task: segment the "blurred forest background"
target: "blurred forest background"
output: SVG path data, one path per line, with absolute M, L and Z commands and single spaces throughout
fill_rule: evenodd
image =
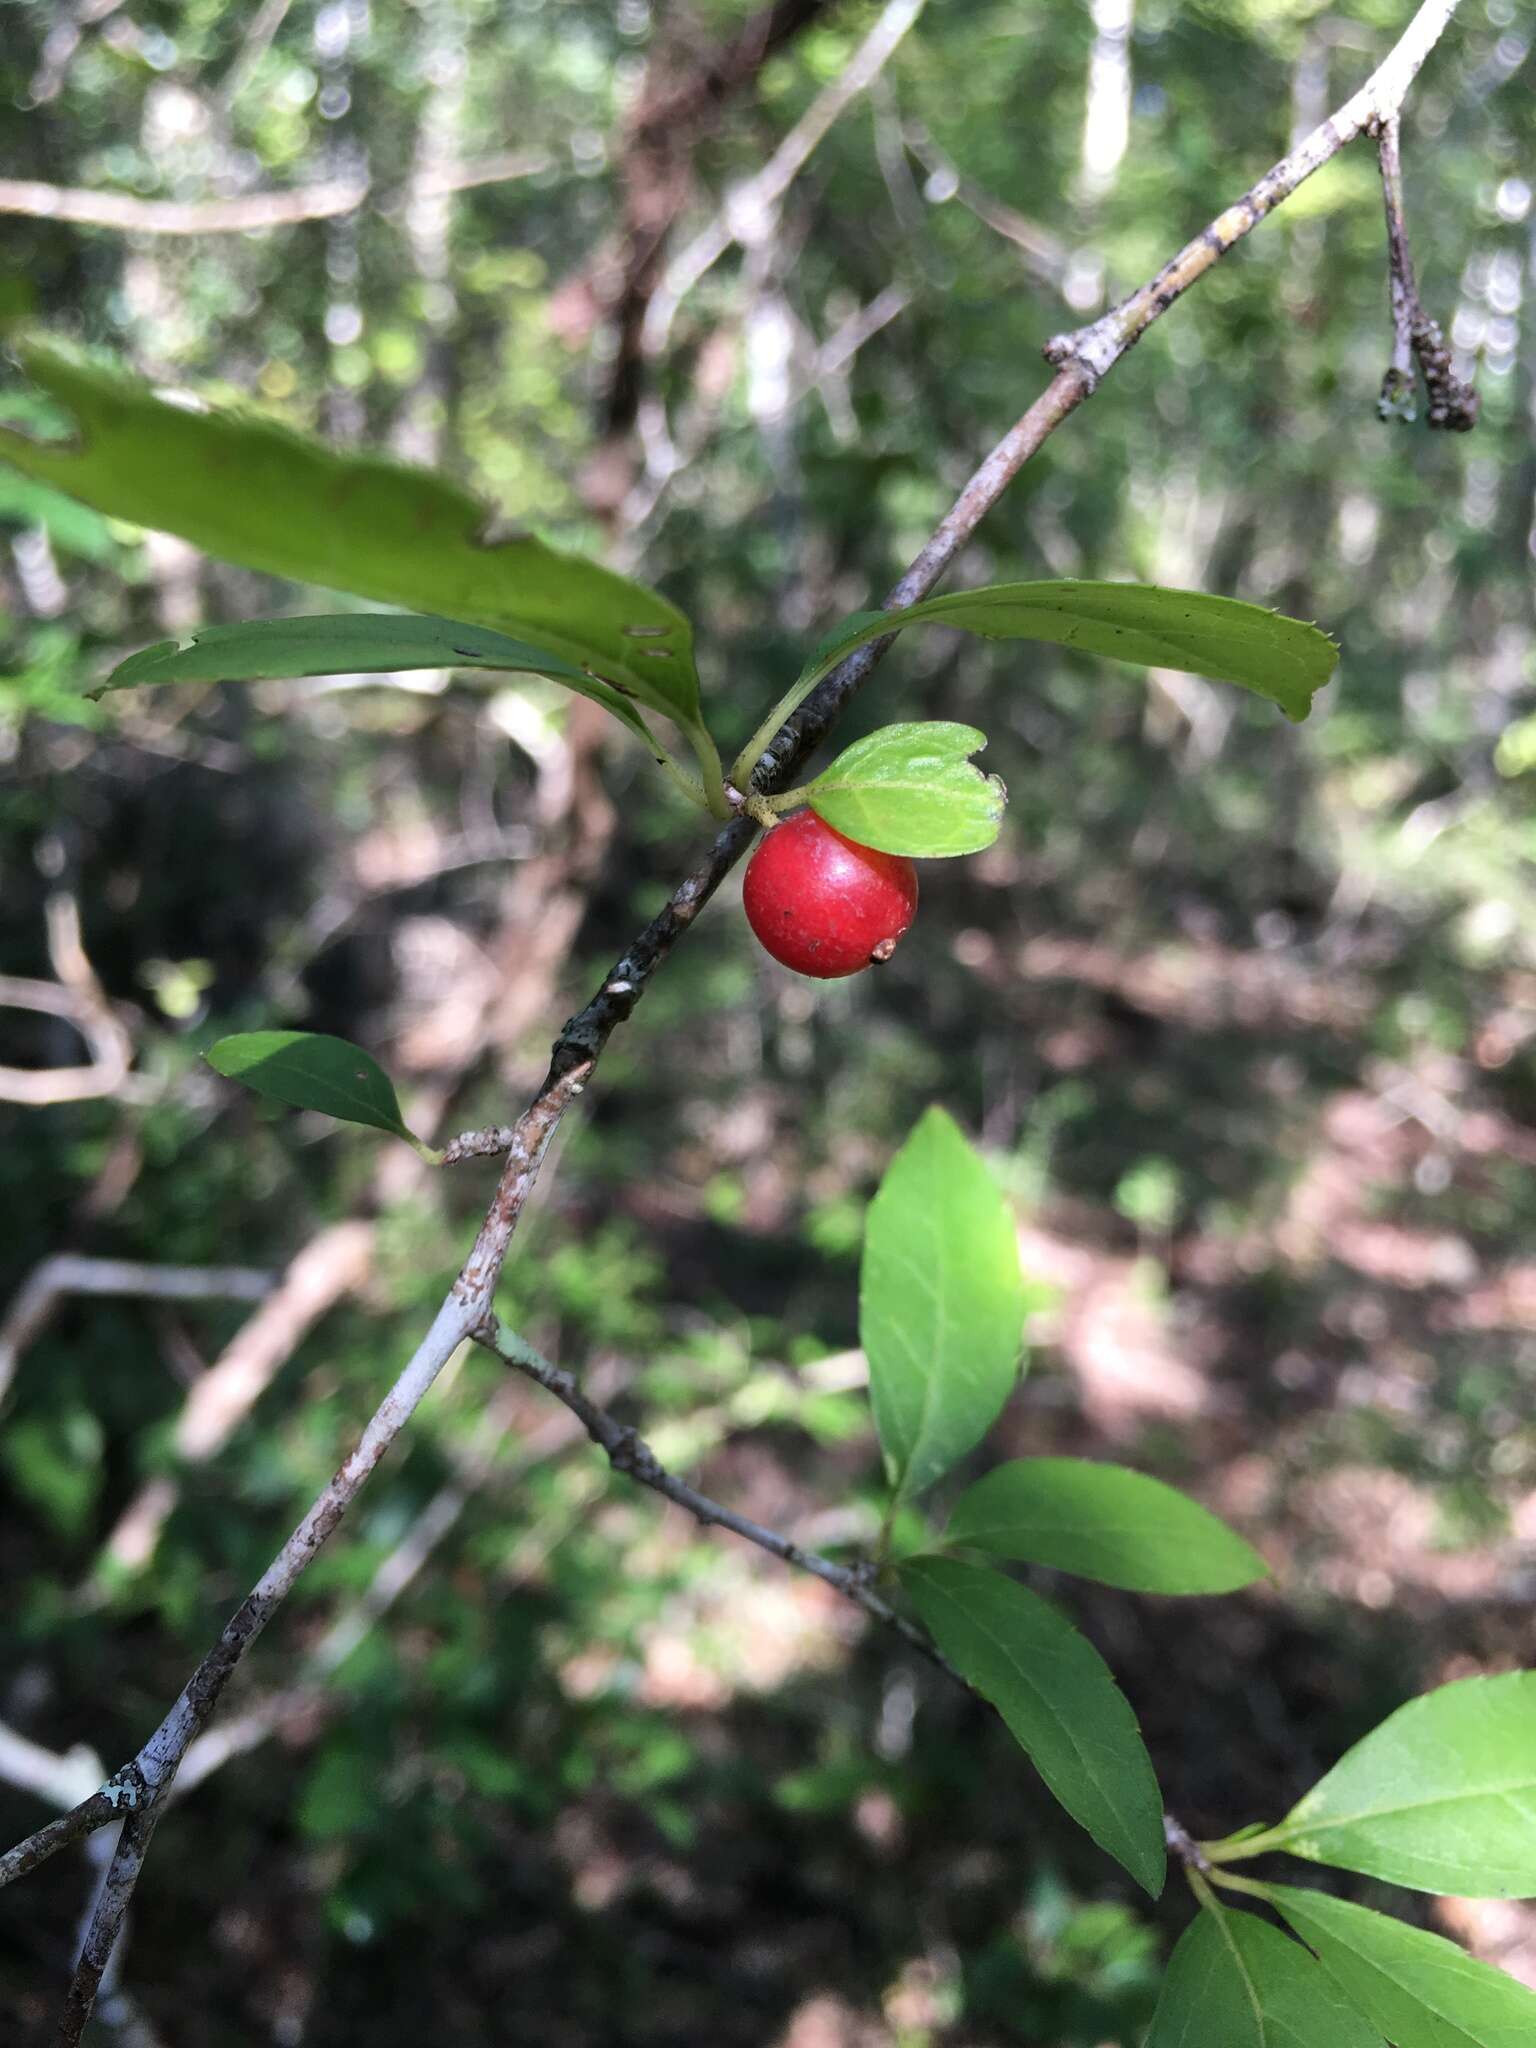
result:
M 1400 1699 L 1453 1675 L 1529 1662 L 1536 1573 L 1536 913 L 1532 183 L 1536 135 L 1529 17 L 1510 0 L 1469 0 L 1408 102 L 1408 214 L 1425 294 L 1483 393 L 1477 431 L 1441 437 L 1376 418 L 1389 341 L 1379 186 L 1368 145 L 1337 159 L 1165 318 L 1028 469 L 962 562 L 960 577 L 1127 576 L 1230 593 L 1322 621 L 1343 644 L 1340 674 L 1305 727 L 1215 684 L 932 634 L 897 651 L 843 730 L 933 715 L 981 725 L 1013 799 L 996 849 L 925 869 L 919 924 L 882 974 L 813 987 L 765 961 L 728 890 L 658 979 L 563 1138 L 506 1285 L 507 1314 L 719 1498 L 822 1547 L 869 1540 L 876 1461 L 854 1344 L 862 1209 L 890 1151 L 935 1098 L 980 1139 L 1014 1197 L 1037 1295 L 1030 1374 L 974 1466 L 1028 1449 L 1115 1456 L 1189 1487 L 1261 1544 L 1275 1583 L 1221 1602 L 1065 1592 L 1139 1710 L 1171 1809 L 1200 1834 L 1275 1815 Z M 1360 81 L 1408 18 L 1406 0 L 844 1 L 596 0 L 9 0 L 0 11 L 3 303 L 176 383 L 239 395 L 331 437 L 440 463 L 537 531 L 657 582 L 699 621 L 714 731 L 738 746 L 820 629 L 884 591 L 978 457 L 1044 383 L 1039 344 L 1133 286 Z M 488 1166 L 435 1176 L 401 1147 L 263 1104 L 214 1078 L 198 1054 L 225 1031 L 300 1024 L 362 1041 L 401 1079 L 416 1127 L 446 1133 L 516 1112 L 557 1027 L 699 849 L 700 828 L 614 724 L 542 683 L 435 676 L 80 697 L 128 649 L 201 621 L 325 605 L 0 477 L 0 1002 L 0 1054 L 0 1823 L 11 1840 L 135 1748 L 342 1453 L 437 1304 L 491 1186 Z M 476 1356 L 457 1365 L 247 1667 L 140 1889 L 114 2039 L 337 2048 L 350 2043 L 1135 2044 L 1184 1900 L 1150 1909 L 1051 1805 L 1002 1727 L 830 1594 L 614 1480 L 565 1412 Z M 44 2038 L 91 1872 L 69 1852 L 0 1900 L 0 2037 Z M 1536 1983 L 1536 1912 L 1446 1902 L 1437 1924 Z M 741 190 L 807 118 L 827 131 L 787 176 Z M 40 416 L 12 376 L 0 417 Z

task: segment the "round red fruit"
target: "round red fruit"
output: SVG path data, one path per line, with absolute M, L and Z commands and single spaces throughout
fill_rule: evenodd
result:
M 773 958 L 802 974 L 821 979 L 844 977 L 888 958 L 916 915 L 918 880 L 911 860 L 865 847 L 837 832 L 810 809 L 802 809 L 770 828 L 753 854 L 744 881 L 744 908 L 753 932 Z

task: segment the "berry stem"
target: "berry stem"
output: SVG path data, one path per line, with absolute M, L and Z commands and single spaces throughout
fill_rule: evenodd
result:
M 815 787 L 814 783 L 764 797 L 759 800 L 775 818 L 808 804 Z

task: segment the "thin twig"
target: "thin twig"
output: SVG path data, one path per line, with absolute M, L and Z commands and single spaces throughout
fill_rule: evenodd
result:
M 80 0 L 80 4 L 67 13 L 62 10 L 49 29 L 43 44 L 40 61 L 22 105 L 38 106 L 56 98 L 63 85 L 71 63 L 81 43 L 85 29 L 102 23 L 123 4 L 123 0 Z
M 281 1692 L 249 1704 L 232 1721 L 216 1722 L 193 1740 L 179 1769 L 171 1797 L 180 1800 L 235 1756 L 250 1752 L 294 1715 L 312 1713 L 322 1700 L 324 1684 L 412 1585 L 474 1497 L 494 1480 L 502 1493 L 571 1446 L 580 1436 L 573 1418 L 561 1414 L 524 1436 L 517 1454 L 503 1465 L 498 1460 L 514 1416 L 510 1402 L 491 1402 L 475 1441 L 463 1452 L 450 1452 L 455 1476 L 430 1499 L 375 1569 L 367 1586 L 356 1599 L 342 1607 L 304 1657 L 295 1681 Z
M 78 1957 L 55 2040 L 55 2048 L 78 2048 L 100 1984 L 115 1951 L 132 1895 L 159 1818 L 158 1806 L 149 1806 L 133 1813 L 125 1820 Z
M 755 82 L 768 60 L 831 8 L 832 0 L 769 0 L 723 43 L 696 51 L 681 22 L 653 47 L 642 86 L 621 141 L 618 168 L 621 202 L 618 247 L 595 261 L 592 281 L 611 328 L 610 360 L 599 408 L 605 438 L 628 435 L 644 393 L 642 327 L 664 271 L 668 240 L 692 190 L 691 158 L 695 149 L 719 123 L 727 105 Z
M 665 908 L 629 947 L 588 1004 L 559 1033 L 544 1086 L 515 1127 L 509 1158 L 471 1254 L 421 1345 L 357 1446 L 226 1628 L 164 1721 L 129 1768 L 140 1770 L 154 1812 L 194 1734 L 206 1722 L 228 1678 L 414 1411 L 457 1345 L 484 1325 L 513 1233 L 561 1116 L 586 1083 L 612 1031 L 629 1017 L 651 976 L 752 841 L 757 826 L 740 816 L 722 828 L 704 861 L 677 887 Z M 1397 112 L 1409 85 L 1456 10 L 1457 0 L 1425 0 L 1393 51 L 1357 94 L 1136 294 L 1089 327 L 1048 343 L 1046 357 L 1060 366 L 1050 385 L 984 461 L 888 599 L 890 605 L 911 603 L 930 590 L 1023 465 L 1157 317 L 1308 176 L 1359 134 Z M 783 788 L 821 741 L 892 642 L 890 635 L 857 651 L 822 681 L 766 750 L 752 778 L 763 791 Z M 92 1955 L 109 1956 L 135 1875 L 123 1864 L 128 1881 L 105 1894 L 87 1942 Z M 37 1836 L 0 1861 L 0 1882 L 41 1860 Z M 67 1841 L 112 1815 L 108 1811 L 63 1835 Z
M 108 1004 L 94 999 L 90 991 L 32 978 L 0 975 L 0 1008 L 15 1008 L 51 1015 L 67 1021 L 85 1042 L 92 1057 L 87 1065 L 35 1069 L 0 1066 L 0 1099 L 36 1107 L 117 1094 L 129 1073 L 134 1053 L 132 1038 Z
M 99 1787 L 103 1773 L 100 1760 L 86 1745 L 78 1745 L 62 1754 L 47 1749 L 0 1722 L 0 1780 L 20 1790 L 31 1793 L 54 1806 L 68 1810 Z
M 356 210 L 376 194 L 372 182 L 365 178 L 322 181 L 283 192 L 262 192 L 197 202 L 149 199 L 132 194 L 56 186 L 38 181 L 0 180 L 0 212 L 138 234 L 187 236 L 258 232 L 343 216 Z M 545 150 L 511 152 L 457 167 L 450 175 L 424 181 L 418 190 L 454 192 L 526 178 L 548 168 L 552 160 Z M 375 203 L 385 211 L 402 195 L 381 191 Z
M 986 1698 L 941 1652 L 923 1630 L 887 1602 L 875 1588 L 873 1572 L 867 1564 L 844 1566 L 721 1504 L 668 1471 L 641 1435 L 583 1392 L 573 1375 L 546 1358 L 518 1335 L 504 1330 L 489 1316 L 473 1336 L 505 1364 L 545 1389 L 577 1418 L 593 1443 L 606 1453 L 611 1468 L 683 1508 L 704 1528 L 721 1527 L 788 1565 L 815 1576 L 890 1630 L 972 1698 Z M 1210 1868 L 1202 1850 L 1172 1814 L 1163 1814 L 1165 1844 L 1189 1867 L 1202 1871 Z
M 361 1287 L 371 1270 L 376 1226 L 353 1218 L 326 1226 L 295 1255 L 277 1285 L 264 1285 L 261 1305 L 236 1333 L 216 1360 L 194 1380 L 174 1427 L 171 1446 L 179 1463 L 190 1466 L 206 1463 L 219 1453 L 314 1325 L 343 1298 Z M 102 1548 L 97 1568 L 136 1573 L 150 1561 L 164 1525 L 179 1499 L 179 1480 L 167 1473 L 150 1478 L 123 1510 Z
M 89 1796 L 0 1856 L 0 1888 L 22 1876 L 71 1843 L 96 1830 L 115 1821 L 149 1800 L 149 1791 L 135 1762 L 130 1763 Z
M 343 1516 L 447 1363 L 486 1313 L 524 1203 L 564 1110 L 582 1088 L 582 1069 L 569 1070 L 546 1090 L 518 1127 L 519 1137 L 470 1259 L 416 1351 L 350 1454 L 228 1623 L 159 1727 L 130 1762 L 105 1788 L 0 1858 L 0 1886 L 29 1870 L 74 1839 L 129 1809 L 135 1816 L 159 1810 L 194 1736 L 206 1725 L 232 1673 Z M 132 1893 L 149 1832 L 126 1832 L 115 1866 L 123 1882 L 105 1886 L 86 1948 L 104 1966 Z M 85 1955 L 76 1971 L 76 1987 L 89 1972 Z M 96 1985 L 93 1979 L 84 2002 L 87 2015 Z M 70 2013 L 77 2004 L 72 1986 Z
M 724 1528 L 785 1563 L 814 1575 L 888 1628 L 968 1691 L 968 1683 L 923 1633 L 876 1590 L 867 1566 L 840 1564 L 722 1505 L 668 1471 L 637 1431 L 583 1393 L 572 1374 L 548 1360 L 516 1334 L 502 1330 L 493 1316 L 487 1316 L 474 1333 L 475 1339 L 505 1363 L 547 1390 L 579 1419 L 592 1441 L 605 1452 L 613 1469 L 679 1505 L 703 1526 Z
M 673 433 L 662 396 L 639 389 L 639 363 L 655 364 L 665 353 L 682 300 L 735 244 L 758 250 L 771 236 L 784 195 L 848 105 L 879 78 L 887 62 L 920 14 L 927 0 L 891 0 L 841 72 L 821 91 L 783 139 L 765 165 L 728 192 L 718 212 L 669 263 L 647 293 L 635 337 L 639 361 L 625 373 L 626 398 L 645 449 L 645 476 L 634 484 L 624 500 L 624 524 L 631 536 L 649 519 L 674 476 L 686 467 L 694 449 L 680 445 L 684 437 Z M 870 332 L 895 315 L 887 313 Z
M 294 1531 L 260 1581 L 235 1612 L 159 1727 L 129 1763 L 89 1798 L 0 1858 L 0 1887 L 36 1866 L 68 1843 L 108 1821 L 156 1807 L 163 1801 L 193 1735 L 207 1722 L 231 1674 L 335 1527 L 473 1324 L 450 1295 L 353 1450 Z
M 912 294 L 904 285 L 893 283 L 887 285 L 867 303 L 859 307 L 840 324 L 816 352 L 812 376 L 813 382 L 841 376 L 856 355 L 873 337 L 902 313 L 912 301 Z
M 1046 348 L 1047 361 L 1078 364 L 1096 383 L 1168 307 L 1305 181 L 1359 135 L 1373 132 L 1398 115 L 1413 79 L 1455 15 L 1459 0 L 1424 0 L 1397 44 L 1356 93 L 1193 239 L 1145 285 L 1094 322 L 1074 332 L 1054 337 Z
M 1040 283 L 1059 291 L 1069 265 L 1070 249 L 1057 237 L 963 175 L 920 123 L 909 123 L 901 131 L 901 143 L 926 169 L 933 184 L 926 195 L 931 205 L 953 199 L 1017 249 L 1026 268 Z
M 226 117 L 254 76 L 283 25 L 292 0 L 263 0 L 248 23 L 241 46 L 226 72 L 218 90 L 218 101 Z
M 735 243 L 750 245 L 762 240 L 774 213 L 795 178 L 849 103 L 872 84 L 922 11 L 927 0 L 892 0 L 840 74 L 824 88 L 759 171 L 729 192 L 719 213 L 670 263 L 649 302 L 641 328 L 642 352 L 653 361 L 664 352 L 680 302 Z
M 1428 398 L 1427 425 L 1440 430 L 1468 431 L 1477 424 L 1480 400 L 1475 390 L 1456 375 L 1452 355 L 1439 324 L 1427 312 L 1420 297 L 1406 229 L 1400 147 L 1400 117 L 1395 113 L 1382 120 L 1377 139 L 1387 231 L 1390 300 L 1394 334 L 1393 355 L 1382 382 L 1378 408 L 1381 419 L 1411 423 L 1416 415 L 1415 362 L 1424 378 Z
M 66 1252 L 50 1256 L 31 1271 L 0 1320 L 0 1398 L 4 1397 L 23 1351 L 34 1341 L 60 1300 L 72 1296 L 122 1296 L 181 1301 L 259 1301 L 273 1290 L 277 1276 L 266 1270 L 241 1267 L 182 1267 L 94 1257 Z
M 464 1131 L 449 1141 L 442 1150 L 441 1163 L 445 1166 L 461 1163 L 470 1158 L 499 1156 L 507 1152 L 517 1138 L 517 1126 L 502 1125 Z

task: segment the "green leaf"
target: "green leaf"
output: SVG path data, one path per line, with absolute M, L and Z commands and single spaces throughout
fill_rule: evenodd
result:
M 1250 1913 L 1204 1909 L 1181 1937 L 1170 1962 L 1145 2048 L 1384 2048 L 1376 2029 L 1339 1992 L 1308 1951 Z
M 1009 1206 L 985 1165 L 946 1113 L 935 1106 L 926 1111 L 888 1169 L 867 1216 L 860 1285 L 860 1334 L 867 1360 L 875 1421 L 897 1501 L 930 1485 L 972 1447 L 995 1419 L 1018 1375 L 1025 1298 L 1019 1264 L 1016 1227 Z
M 1154 1897 L 1160 1895 L 1165 1875 L 1162 1800 L 1135 1716 L 1098 1651 L 1052 1607 L 1020 1584 L 990 1569 L 940 1557 L 924 1556 L 906 1560 L 899 1566 L 900 1580 L 939 1649 L 996 1709 L 1066 1811 Z
M 1225 1593 L 1266 1576 L 1267 1568 L 1256 1551 L 1205 1509 L 1164 1483 L 1120 1466 L 1070 1458 L 1039 1458 L 1003 1464 L 972 1486 L 954 1506 L 946 1533 L 948 1543 L 974 1546 L 1002 1556 L 1045 1565 L 1134 1591 L 1178 1595 Z
M 105 518 L 56 490 L 13 473 L 0 471 L 0 520 L 15 520 L 33 526 L 43 526 L 54 545 L 87 560 L 99 562 L 110 560 L 117 547 Z
M 862 640 L 875 638 L 894 629 L 891 624 L 892 614 L 877 608 L 849 614 L 817 642 L 807 660 L 803 674 L 814 672 L 818 676 L 827 672 L 842 658 L 850 635 L 863 636 L 852 640 L 852 645 L 862 644 Z
M 956 856 L 980 851 L 997 838 L 1007 793 L 999 777 L 984 775 L 968 758 L 987 744 L 983 732 L 957 723 L 927 722 L 887 726 L 850 746 L 804 792 L 805 801 L 828 823 L 857 842 L 885 852 L 920 857 Z
M 613 712 L 657 754 L 657 744 L 640 716 L 623 695 L 592 679 L 558 654 L 474 625 L 420 615 L 356 613 L 257 620 L 196 630 L 180 641 L 164 640 L 124 660 L 88 695 L 94 698 L 119 689 L 154 685 L 252 681 L 307 676 L 447 668 L 536 673 L 558 680 Z
M 268 1098 L 396 1135 L 423 1151 L 427 1150 L 404 1123 L 393 1084 L 370 1055 L 346 1041 L 328 1035 L 288 1031 L 264 1031 L 228 1036 L 216 1042 L 205 1056 L 215 1070 Z
M 1142 584 L 1059 580 L 1047 582 L 1003 584 L 955 593 L 892 612 L 855 615 L 818 647 L 801 679 L 805 691 L 858 646 L 904 626 L 926 622 L 961 628 L 988 637 L 1049 642 L 1091 654 L 1203 675 L 1235 683 L 1275 702 L 1293 722 L 1306 718 L 1314 693 L 1328 681 L 1338 660 L 1335 644 L 1315 627 L 1238 600 Z
M 1265 1846 L 1416 1889 L 1475 1897 L 1536 1896 L 1536 1671 L 1455 1681 L 1400 1708 L 1352 1749 L 1263 1841 Z
M 1313 1891 L 1266 1885 L 1263 1893 L 1320 1959 L 1340 1988 L 1398 2048 L 1528 2048 L 1536 2039 L 1536 1993 L 1498 1970 L 1473 1959 L 1451 1941 L 1351 1903 Z
M 23 367 L 73 418 L 72 438 L 42 441 L 0 426 L 0 459 L 109 515 L 180 535 L 210 553 L 250 568 L 416 611 L 471 621 L 544 646 L 618 693 L 691 727 L 700 721 L 689 621 L 663 597 L 592 562 L 554 550 L 528 534 L 493 537 L 485 509 L 451 480 L 376 456 L 330 449 L 253 413 L 213 409 L 201 401 L 159 395 L 121 371 L 106 369 L 63 346 L 32 339 L 18 347 Z

